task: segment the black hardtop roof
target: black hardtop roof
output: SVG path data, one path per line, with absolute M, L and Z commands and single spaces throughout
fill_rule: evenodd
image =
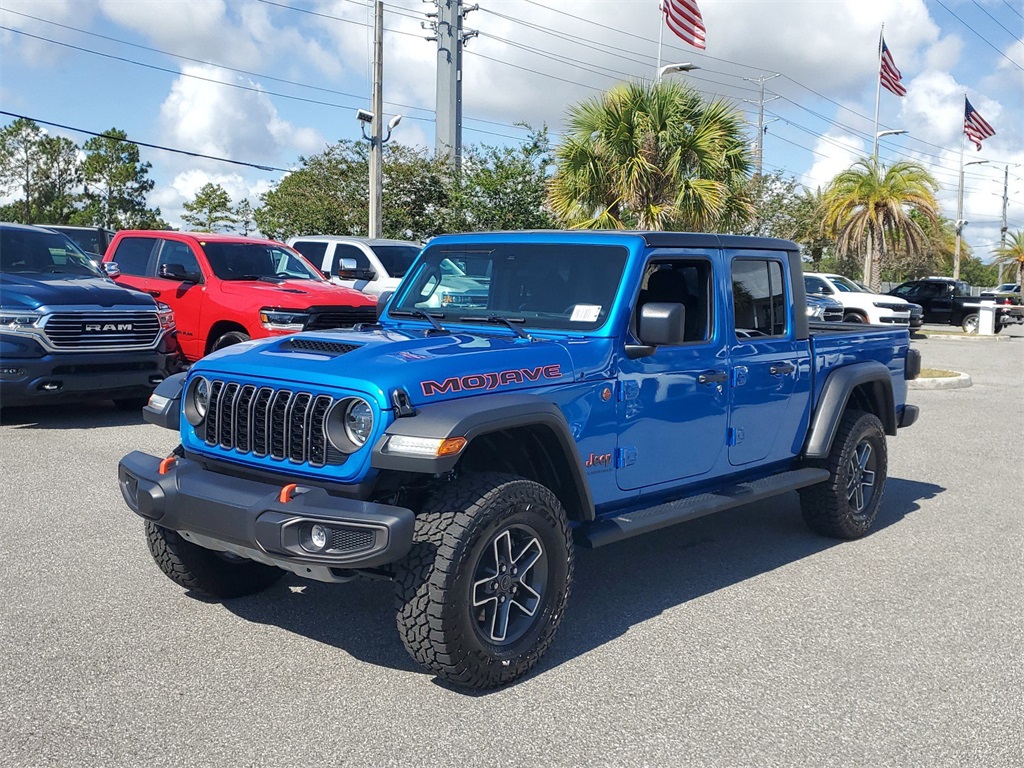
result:
M 799 246 L 792 241 L 775 238 L 722 234 L 666 231 L 618 230 L 564 230 L 540 229 L 535 230 L 512 230 L 456 233 L 440 235 L 427 243 L 428 245 L 437 240 L 470 240 L 485 235 L 489 237 L 507 235 L 513 237 L 528 236 L 532 239 L 555 235 L 569 240 L 606 237 L 610 240 L 620 239 L 624 236 L 641 237 L 649 248 L 713 248 L 799 251 Z

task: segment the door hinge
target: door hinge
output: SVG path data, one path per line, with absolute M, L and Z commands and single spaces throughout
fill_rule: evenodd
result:
M 747 383 L 748 369 L 746 366 L 735 366 L 733 369 L 733 386 L 742 386 Z
M 615 464 L 616 468 L 621 468 L 633 465 L 636 461 L 637 457 L 637 449 L 633 447 L 629 447 L 625 448 L 618 448 L 616 451 L 616 457 Z
M 727 446 L 734 446 L 743 441 L 745 437 L 744 429 L 734 428 L 727 428 Z
M 619 382 L 618 391 L 618 401 L 623 401 L 632 400 L 638 397 L 640 390 L 639 383 L 635 380 L 623 380 Z

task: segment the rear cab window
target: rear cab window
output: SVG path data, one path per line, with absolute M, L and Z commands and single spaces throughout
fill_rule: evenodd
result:
M 110 260 L 116 263 L 121 273 L 125 275 L 145 277 L 150 274 L 149 269 L 150 259 L 155 247 L 160 241 L 156 238 L 125 237 L 118 243 L 117 247 Z
M 732 288 L 735 331 L 737 338 L 782 337 L 788 333 L 788 303 L 784 268 L 778 260 L 743 257 L 732 261 Z

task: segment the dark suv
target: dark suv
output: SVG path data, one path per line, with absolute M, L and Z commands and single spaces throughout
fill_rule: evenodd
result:
M 65 236 L 44 228 L 0 223 L 0 406 L 27 405 L 59 400 L 112 399 L 120 408 L 142 408 L 155 386 L 178 368 L 178 354 L 172 310 L 144 293 L 119 287 L 103 275 L 87 255 Z

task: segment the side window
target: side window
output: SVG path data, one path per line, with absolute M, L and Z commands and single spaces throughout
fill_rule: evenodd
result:
M 328 243 L 324 242 L 310 241 L 296 241 L 292 247 L 308 259 L 318 270 L 322 268 L 324 257 L 327 251 Z
M 161 241 L 153 238 L 145 238 L 127 237 L 120 242 L 111 260 L 117 263 L 122 274 L 146 277 L 149 274 L 147 269 L 154 246 Z
M 368 269 L 372 268 L 369 260 L 362 250 L 355 246 L 340 243 L 336 245 L 333 259 L 332 274 L 336 274 L 340 266 L 341 259 L 346 258 L 356 260 L 356 269 Z
M 174 264 L 182 266 L 186 274 L 201 277 L 201 270 L 197 259 L 191 248 L 185 243 L 167 240 L 163 241 L 155 273 L 159 278 L 162 265 L 169 264 Z
M 736 333 L 738 337 L 780 336 L 785 334 L 787 313 L 786 294 L 781 263 L 773 260 L 749 259 L 737 259 L 733 262 L 732 271 L 733 297 Z
M 805 277 L 805 291 L 810 294 L 814 294 L 829 295 L 833 293 L 832 289 L 828 285 L 824 280 L 816 277 Z
M 711 299 L 711 263 L 704 259 L 688 259 L 684 260 L 659 261 L 648 265 L 637 303 L 637 320 L 644 304 L 652 302 L 681 303 L 685 308 L 684 327 L 684 343 L 701 342 L 709 340 L 713 329 L 713 303 Z

